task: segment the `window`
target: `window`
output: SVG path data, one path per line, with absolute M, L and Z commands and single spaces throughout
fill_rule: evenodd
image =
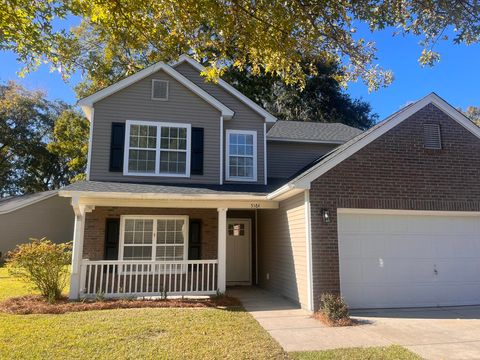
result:
M 227 177 L 226 175 L 227 180 L 248 181 L 257 181 L 257 170 L 256 166 L 257 150 L 256 131 L 227 130 Z
M 152 100 L 160 100 L 167 101 L 168 99 L 168 88 L 169 82 L 165 80 L 159 80 L 153 79 L 152 82 Z
M 441 136 L 440 125 L 438 124 L 424 124 L 424 147 L 427 149 L 441 149 L 442 145 L 441 144 Z
M 190 176 L 190 154 L 191 128 L 190 124 L 177 124 L 127 120 L 125 155 L 124 175 L 176 176 L 177 177 L 186 177 Z
M 239 224 L 229 224 L 228 227 L 228 232 L 229 236 L 244 236 L 245 234 L 245 224 L 241 223 Z
M 187 238 L 188 216 L 158 216 L 154 217 L 122 216 L 121 239 L 121 260 L 160 261 L 181 261 L 187 259 L 188 242 Z

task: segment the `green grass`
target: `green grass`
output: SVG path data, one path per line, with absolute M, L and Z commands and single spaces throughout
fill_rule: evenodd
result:
M 20 296 L 25 295 L 32 294 L 36 293 L 32 289 L 32 287 L 21 280 L 16 278 L 11 277 L 8 273 L 8 270 L 4 267 L 0 267 L 0 301 L 4 300 L 10 297 Z
M 394 346 L 382 347 L 358 348 L 337 349 L 324 351 L 298 352 L 289 353 L 290 359 L 299 360 L 379 360 L 419 360 L 422 358 L 400 346 L 392 345 Z

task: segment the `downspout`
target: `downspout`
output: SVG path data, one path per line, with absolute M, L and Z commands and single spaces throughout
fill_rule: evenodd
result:
M 91 163 L 93 135 L 94 117 L 94 109 L 92 106 L 91 111 L 91 115 L 89 132 L 88 153 L 87 158 L 86 179 L 87 181 L 90 180 Z
M 255 209 L 255 267 L 256 265 L 255 270 L 256 270 L 255 275 L 255 285 L 258 285 L 259 281 L 259 275 L 258 260 L 259 256 L 258 251 L 258 209 Z
M 224 135 L 223 120 L 223 116 L 220 116 L 220 185 L 223 185 L 223 161 L 224 143 Z

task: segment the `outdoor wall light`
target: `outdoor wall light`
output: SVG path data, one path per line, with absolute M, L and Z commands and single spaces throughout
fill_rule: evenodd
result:
M 329 215 L 329 210 L 327 209 L 321 209 L 321 212 L 324 223 L 329 223 L 331 222 L 330 213 Z

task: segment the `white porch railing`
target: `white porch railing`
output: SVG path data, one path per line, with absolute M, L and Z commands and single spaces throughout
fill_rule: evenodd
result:
M 80 297 L 91 297 L 99 295 L 107 297 L 146 296 L 191 295 L 207 295 L 216 294 L 218 287 L 218 260 L 195 260 L 166 262 L 162 261 L 98 261 L 82 260 L 80 268 Z

